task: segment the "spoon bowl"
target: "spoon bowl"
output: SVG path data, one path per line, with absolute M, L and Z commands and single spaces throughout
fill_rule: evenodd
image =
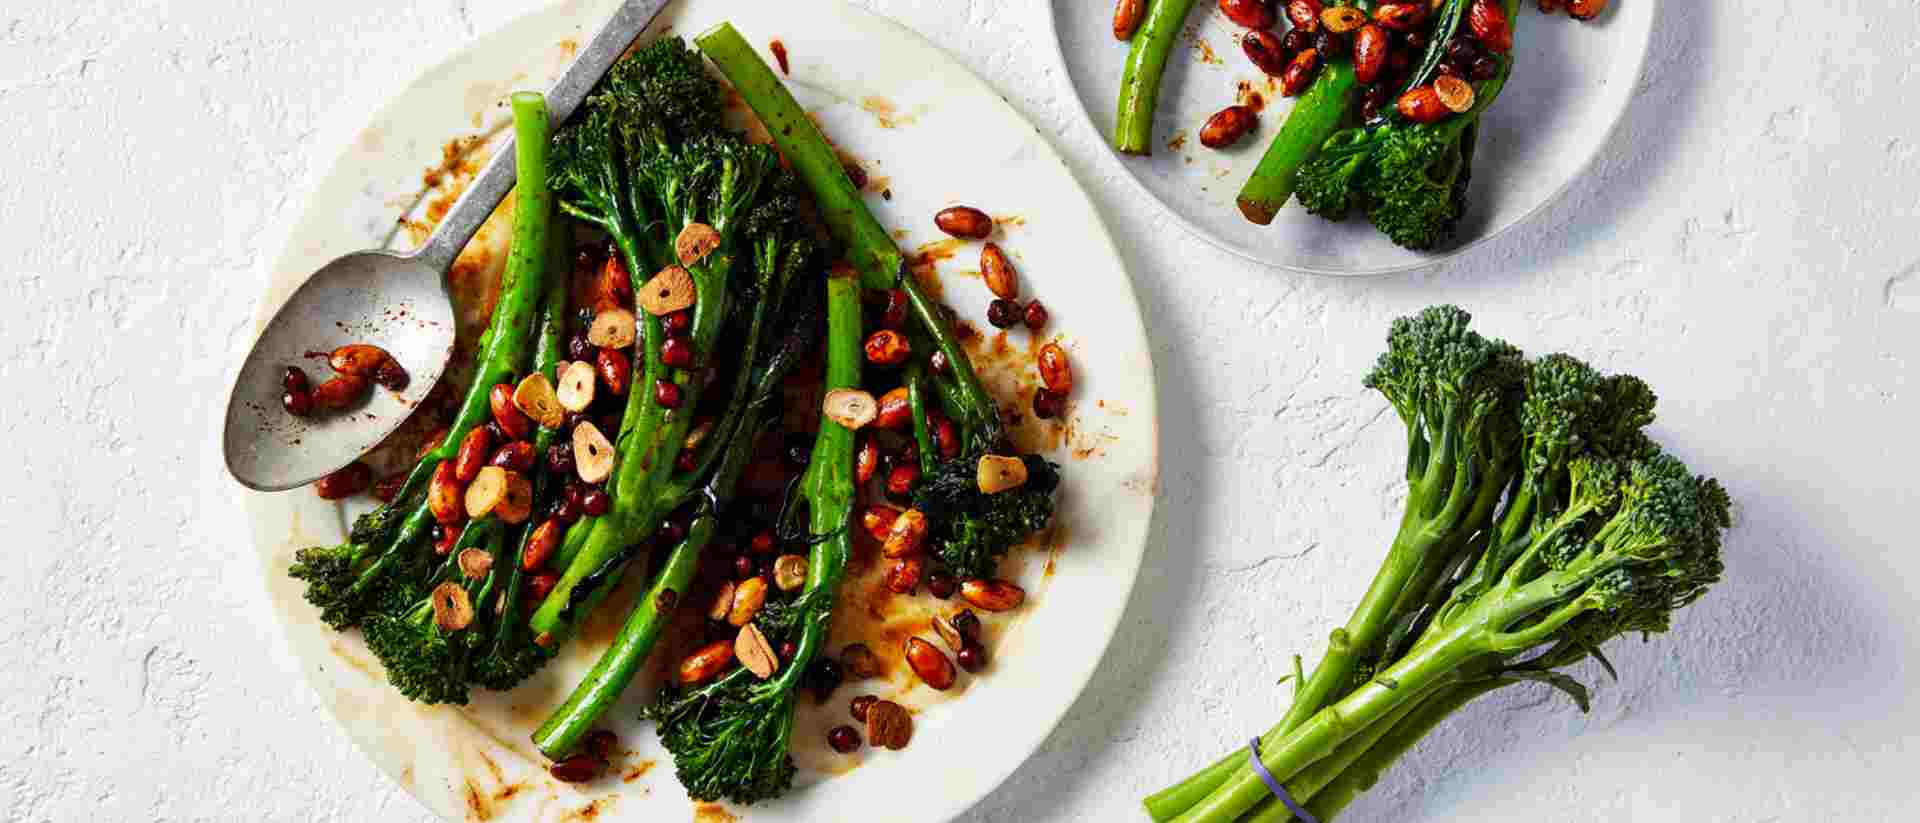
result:
M 405 254 L 376 249 L 350 253 L 327 264 L 302 284 L 267 324 L 244 361 L 229 398 L 224 424 L 223 445 L 228 470 L 241 484 L 258 491 L 281 491 L 310 483 L 344 467 L 374 448 L 405 421 L 443 376 L 455 342 L 454 312 L 444 278 L 457 256 L 512 187 L 518 167 L 510 138 L 468 185 L 419 250 Z M 308 357 L 347 343 L 366 343 L 386 350 L 409 374 L 408 384 L 398 393 L 376 385 L 361 405 L 341 411 L 298 418 L 282 408 L 282 380 L 287 366 L 303 367 L 314 387 L 333 376 L 322 357 Z M 665 0 L 624 0 L 545 93 L 551 123 L 563 124 L 601 78 L 669 1 Z
M 230 472 L 245 486 L 262 492 L 298 487 L 348 465 L 384 440 L 413 413 L 441 377 L 454 347 L 456 325 L 442 270 L 417 256 L 370 249 L 332 260 L 299 287 L 265 326 L 242 366 L 227 406 L 224 440 L 225 458 Z M 314 387 L 333 376 L 324 354 L 346 343 L 365 343 L 385 349 L 408 373 L 409 380 L 400 392 L 375 385 L 362 403 L 343 411 L 296 416 L 281 407 L 283 374 L 289 365 L 302 368 Z

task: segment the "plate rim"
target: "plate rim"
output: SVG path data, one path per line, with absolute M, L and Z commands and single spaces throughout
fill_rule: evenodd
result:
M 1344 270 L 1281 262 L 1261 257 L 1203 227 L 1165 201 L 1140 179 L 1133 167 L 1113 149 L 1108 135 L 1103 132 L 1079 89 L 1065 55 L 1058 22 L 1061 5 L 1076 0 L 1049 0 L 1042 24 L 1046 29 L 1052 66 L 1062 78 L 1080 121 L 1095 135 L 1103 160 L 1119 167 L 1128 184 L 1154 204 L 1157 209 L 1190 234 L 1235 257 L 1269 268 L 1329 278 L 1366 278 L 1413 272 L 1435 267 L 1459 257 L 1537 217 L 1544 210 L 1562 199 L 1575 182 L 1586 177 L 1623 125 L 1626 111 L 1630 108 L 1650 54 L 1654 21 L 1659 17 L 1663 0 L 1633 0 L 1647 8 L 1640 31 L 1633 33 L 1637 48 L 1631 62 L 1630 80 L 1609 100 L 1608 125 L 1601 129 L 1579 163 L 1574 165 L 1565 179 L 1539 201 L 1504 224 L 1454 248 L 1415 262 L 1358 270 Z
M 1078 622 L 1077 627 L 1095 650 L 1076 670 L 1059 672 L 1057 680 L 1070 685 L 1058 692 L 1058 704 L 1011 728 L 1024 730 L 1001 738 L 1010 744 L 990 763 L 998 764 L 977 770 L 972 790 L 944 793 L 927 819 L 952 820 L 988 797 L 1033 756 L 1073 710 L 1112 649 L 1136 592 L 1159 509 L 1160 452 L 1159 387 L 1151 338 L 1133 274 L 1097 202 L 1056 145 L 991 84 L 934 41 L 889 16 L 840 0 L 810 0 L 816 6 L 887 28 L 974 83 L 991 105 L 1031 131 L 1033 141 L 1056 169 L 1085 208 L 1091 233 L 1085 237 L 1102 243 L 1120 279 L 1121 297 L 1132 312 L 1132 324 L 1119 326 L 1137 341 L 1140 359 L 1126 364 L 1140 376 L 1141 391 L 1129 400 L 1142 406 L 1131 411 L 1148 435 L 1137 467 L 1148 483 L 1137 526 L 1137 538 L 1113 546 L 1131 554 L 1117 556 L 1111 572 L 1125 572 L 1124 586 L 1112 585 L 1101 601 L 1112 604 L 1098 622 Z M 411 77 L 342 98 L 321 124 L 321 138 L 306 155 L 315 160 L 297 209 L 288 209 L 283 224 L 267 235 L 272 256 L 263 255 L 258 267 L 261 299 L 253 317 L 255 333 L 305 277 L 281 277 L 284 262 L 299 257 L 313 199 L 354 152 L 359 135 L 371 124 L 387 119 L 396 103 L 424 81 L 468 59 L 476 51 L 530 17 L 557 13 L 565 6 L 593 15 L 607 5 L 606 0 L 536 4 L 466 43 L 439 56 Z M 268 590 L 268 608 L 307 687 L 315 690 L 329 719 L 377 769 L 429 812 L 440 814 L 412 781 L 390 771 L 384 758 L 366 748 L 373 743 L 344 718 L 294 639 L 295 626 L 281 614 Z M 272 499 L 297 492 L 261 493 L 233 485 L 248 522 L 249 540 L 261 572 L 268 577 L 285 573 L 272 565 L 272 549 L 283 541 L 262 523 L 269 515 L 278 516 Z

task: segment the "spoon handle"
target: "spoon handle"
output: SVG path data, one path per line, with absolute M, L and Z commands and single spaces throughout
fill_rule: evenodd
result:
M 580 48 L 576 57 L 546 92 L 548 110 L 555 127 L 565 122 L 602 77 L 670 0 L 625 0 L 590 41 Z M 515 183 L 517 169 L 511 136 L 507 138 L 444 216 L 430 237 L 412 256 L 445 273 L 463 249 Z

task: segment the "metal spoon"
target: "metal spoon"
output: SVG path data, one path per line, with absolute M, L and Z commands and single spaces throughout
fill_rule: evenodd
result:
M 241 484 L 258 491 L 279 491 L 308 484 L 359 459 L 399 427 L 442 377 L 454 345 L 455 324 L 445 276 L 460 252 L 515 183 L 516 158 L 509 138 L 471 183 L 421 247 L 409 253 L 372 249 L 350 253 L 323 266 L 293 293 L 264 328 L 242 366 L 227 404 L 223 439 L 227 469 Z M 385 348 L 409 373 L 410 381 L 400 393 L 375 386 L 363 406 L 337 414 L 295 417 L 281 407 L 283 372 L 288 365 L 306 367 L 315 386 L 331 375 L 324 363 L 305 359 L 310 350 L 326 351 L 351 341 Z M 669 0 L 626 0 L 546 93 L 552 123 L 563 123 Z

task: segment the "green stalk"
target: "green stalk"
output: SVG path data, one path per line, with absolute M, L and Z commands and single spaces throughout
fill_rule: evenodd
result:
M 508 263 L 502 276 L 501 292 L 478 357 L 474 377 L 441 443 L 418 462 L 405 485 L 423 484 L 442 461 L 453 459 L 467 433 L 491 418 L 489 395 L 494 384 L 512 381 L 527 359 L 533 322 L 543 300 L 545 267 L 552 213 L 552 196 L 547 175 L 549 125 L 544 95 L 524 91 L 512 96 L 517 162 L 516 205 Z M 387 549 L 351 588 L 354 594 L 364 590 L 400 552 L 424 536 L 434 520 L 424 497 L 403 523 Z
M 1296 803 L 1305 804 L 1342 776 L 1401 720 L 1426 704 L 1431 697 L 1407 701 L 1379 723 L 1372 724 L 1363 732 L 1347 742 L 1333 755 L 1319 760 L 1285 785 Z M 1252 813 L 1245 818 L 1246 823 L 1285 823 L 1293 818 L 1291 811 L 1275 797 L 1268 797 L 1259 804 Z
M 686 538 L 671 551 L 662 568 L 607 650 L 565 700 L 532 735 L 532 741 L 548 759 L 559 761 L 572 753 L 597 722 L 616 701 L 650 655 L 652 649 L 697 570 L 699 555 L 715 531 L 716 519 L 710 513 L 694 519 Z M 728 459 L 730 464 L 745 462 Z
M 809 505 L 809 530 L 813 543 L 809 553 L 808 572 L 802 596 L 823 596 L 826 603 L 818 608 L 818 618 L 806 621 L 795 653 L 780 678 L 788 692 L 826 642 L 830 621 L 828 615 L 852 548 L 850 522 L 855 492 L 853 459 L 855 432 L 832 420 L 823 418 L 812 451 L 812 460 L 799 485 Z M 851 278 L 830 278 L 827 290 L 828 331 L 823 391 L 857 387 L 860 383 L 862 326 L 859 284 Z
M 923 368 L 916 362 L 908 366 L 905 376 L 905 382 L 908 389 L 913 432 L 922 477 L 931 476 L 935 470 L 936 462 L 939 458 L 933 436 L 927 405 L 928 399 Z
M 1392 724 L 1386 733 L 1377 737 L 1340 775 L 1320 789 L 1305 805 L 1306 809 L 1323 823 L 1334 820 L 1348 805 L 1373 786 L 1392 765 L 1449 716 L 1477 698 L 1507 685 L 1494 679 L 1457 685 L 1444 690 L 1420 702 L 1417 708 Z
M 1352 109 L 1358 84 L 1351 62 L 1343 60 L 1326 65 L 1319 76 L 1293 107 L 1282 127 L 1235 199 L 1245 219 L 1260 225 L 1268 225 L 1292 195 L 1300 168 L 1315 157 L 1327 140 L 1340 130 Z
M 697 45 L 715 64 L 771 134 L 775 145 L 814 196 L 822 217 L 868 288 L 903 288 L 916 318 L 948 360 L 950 371 L 967 408 L 955 419 L 993 447 L 1004 446 L 1005 436 L 996 405 L 980 381 L 961 344 L 936 303 L 927 297 L 906 267 L 905 258 L 852 183 L 833 148 L 818 127 L 756 51 L 729 23 L 721 23 L 694 39 Z
M 616 448 L 617 460 L 608 488 L 615 508 L 584 529 L 577 524 L 561 548 L 566 570 L 530 621 L 535 632 L 547 636 L 549 648 L 566 641 L 582 620 L 611 592 L 632 556 L 637 536 L 651 535 L 674 503 L 661 493 L 674 470 L 674 463 L 699 403 L 701 384 L 696 370 L 671 369 L 660 358 L 665 332 L 662 319 L 641 311 L 637 316 L 643 367 L 631 385 Z M 724 248 L 688 269 L 697 284 L 690 336 L 694 349 L 706 358 L 715 348 L 729 300 L 728 276 L 734 256 Z M 663 380 L 680 386 L 682 405 L 671 410 L 654 401 L 653 387 Z M 644 271 L 633 267 L 641 261 L 629 260 L 630 272 Z M 634 284 L 637 292 L 644 282 Z
M 1390 628 L 1395 606 L 1405 586 L 1420 570 L 1423 556 L 1432 549 L 1431 540 L 1418 536 L 1425 522 L 1412 518 L 1411 502 L 1409 515 L 1388 556 L 1346 625 L 1331 634 L 1327 651 L 1306 682 L 1300 686 L 1284 718 L 1260 739 L 1264 752 L 1271 749 L 1350 685 L 1355 664 Z M 1187 779 L 1147 798 L 1143 805 L 1156 822 L 1175 819 L 1237 775 L 1252 775 L 1246 767 L 1248 751 L 1243 746 Z
M 1484 679 L 1504 656 L 1517 653 L 1540 643 L 1538 635 L 1555 631 L 1578 614 L 1582 599 L 1567 597 L 1607 569 L 1606 561 L 1596 560 L 1525 581 L 1510 574 L 1495 591 L 1480 600 L 1454 624 L 1432 627 L 1425 638 L 1404 656 L 1341 699 L 1281 736 L 1278 727 L 1262 738 L 1262 761 L 1277 780 L 1289 782 L 1314 762 L 1335 753 L 1341 745 L 1386 718 L 1405 702 L 1440 689 Z M 1242 768 L 1196 805 L 1173 819 L 1185 823 L 1231 823 L 1271 793 L 1253 770 Z M 1564 607 L 1522 630 L 1510 633 L 1506 630 L 1554 604 Z
M 1193 0 L 1152 0 L 1139 30 L 1133 38 L 1122 76 L 1113 137 L 1114 146 L 1119 152 L 1136 155 L 1151 155 L 1155 112 L 1166 65 L 1185 20 L 1193 5 Z
M 1298 171 L 1318 154 L 1326 142 L 1347 122 L 1355 104 L 1355 92 L 1359 85 L 1350 58 L 1325 64 L 1318 77 L 1290 111 L 1286 121 L 1235 200 L 1246 219 L 1260 225 L 1268 225 L 1293 194 Z M 1327 6 L 1353 6 L 1369 13 L 1375 4 L 1370 0 L 1343 0 Z
M 739 413 L 732 423 L 721 423 L 710 436 L 720 445 L 719 462 L 706 483 L 704 503 L 690 525 L 686 539 L 672 549 L 639 606 L 628 617 L 613 642 L 565 701 L 533 735 L 533 741 L 549 759 L 558 760 L 570 754 L 631 682 L 673 617 L 673 607 L 686 591 L 697 569 L 699 556 L 717 528 L 724 503 L 732 498 L 738 479 L 751 458 L 755 442 L 771 420 L 770 408 L 781 382 L 816 337 L 803 331 L 790 338 L 763 369 L 753 369 L 769 305 L 781 297 L 769 293 L 756 307 L 748 342 L 741 354 L 742 382 L 752 388 L 751 400 L 735 400 Z M 673 486 L 682 486 L 688 478 L 678 478 Z M 682 488 L 678 499 L 686 497 L 689 490 Z
M 1464 664 L 1494 650 L 1486 630 L 1470 623 L 1421 646 L 1338 702 L 1318 712 L 1269 746 L 1264 737 L 1261 760 L 1276 780 L 1289 783 L 1317 761 L 1335 754 L 1343 744 L 1369 731 L 1369 727 L 1389 719 L 1399 708 L 1433 688 L 1446 687 Z M 1262 779 L 1249 769 L 1241 769 L 1195 806 L 1173 819 L 1182 823 L 1232 823 L 1271 794 Z

